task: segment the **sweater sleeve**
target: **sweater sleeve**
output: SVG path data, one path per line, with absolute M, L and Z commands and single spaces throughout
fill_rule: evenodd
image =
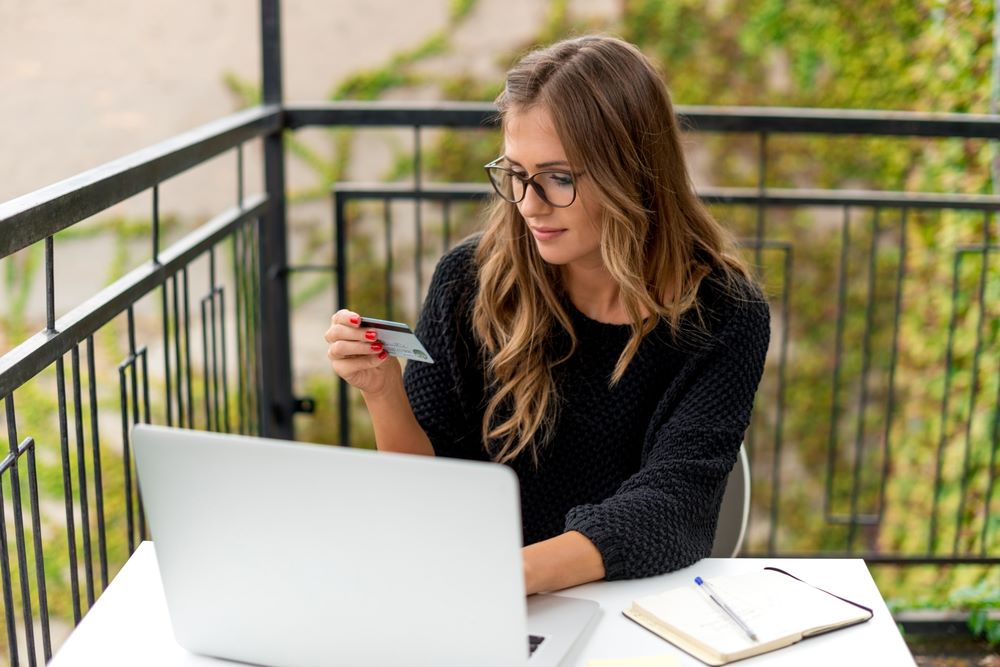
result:
M 590 539 L 602 554 L 607 580 L 651 576 L 685 567 L 710 554 L 726 479 L 735 462 L 749 420 L 755 394 L 762 374 L 769 338 L 769 311 L 762 297 L 738 302 L 727 322 L 715 330 L 711 342 L 693 354 L 659 402 L 645 436 L 640 469 L 622 483 L 614 495 L 600 503 L 577 506 L 567 514 L 566 529 L 579 531 Z
M 471 308 L 476 288 L 475 241 L 469 240 L 458 245 L 441 258 L 434 272 L 415 332 L 434 360 L 433 364 L 408 361 L 404 375 L 405 389 L 416 419 L 428 437 L 436 454 L 440 456 L 479 459 L 486 458 L 481 444 L 478 408 L 483 392 L 480 367 L 471 328 Z

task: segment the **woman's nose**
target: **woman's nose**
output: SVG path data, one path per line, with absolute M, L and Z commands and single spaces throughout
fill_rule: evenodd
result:
M 524 197 L 518 206 L 522 216 L 527 218 L 545 214 L 550 211 L 550 206 L 539 194 L 533 185 L 528 185 Z

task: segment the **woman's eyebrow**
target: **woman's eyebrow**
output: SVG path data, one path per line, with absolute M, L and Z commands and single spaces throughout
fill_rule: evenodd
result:
M 569 165 L 568 161 L 564 160 L 555 160 L 553 161 L 548 161 L 540 163 L 536 163 L 535 166 L 538 169 L 543 169 L 555 166 L 564 166 L 568 167 Z M 513 159 L 508 156 L 504 156 L 507 161 L 512 164 L 520 167 L 524 167 L 521 163 Z

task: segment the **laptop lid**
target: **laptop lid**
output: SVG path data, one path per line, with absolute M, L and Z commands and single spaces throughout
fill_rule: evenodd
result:
M 267 665 L 494 665 L 506 667 L 527 664 L 526 602 L 524 593 L 517 477 L 506 466 L 393 454 L 143 425 L 135 426 L 133 439 L 140 489 L 159 564 L 172 625 L 179 644 L 194 652 Z

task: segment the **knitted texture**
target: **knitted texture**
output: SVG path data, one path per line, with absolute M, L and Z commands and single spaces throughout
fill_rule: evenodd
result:
M 531 544 L 575 529 L 590 539 L 602 553 L 607 580 L 650 576 L 685 567 L 710 553 L 726 478 L 733 466 L 749 419 L 769 343 L 769 311 L 758 291 L 747 284 L 744 296 L 732 297 L 708 277 L 698 292 L 704 321 L 698 326 L 686 317 L 679 337 L 672 337 L 668 323 L 662 321 L 643 341 L 621 380 L 611 388 L 608 381 L 631 333 L 629 325 L 604 324 L 588 318 L 566 301 L 579 344 L 572 358 L 552 369 L 560 401 L 552 439 L 542 449 L 537 467 L 527 453 L 509 464 L 519 477 L 524 544 Z M 416 331 L 437 363 L 407 363 L 405 387 L 415 415 L 438 455 L 478 460 L 491 459 L 481 440 L 483 415 L 489 384 L 470 320 L 477 287 L 474 238 L 457 246 L 442 258 L 435 271 Z M 552 335 L 553 358 L 570 343 L 567 332 Z

